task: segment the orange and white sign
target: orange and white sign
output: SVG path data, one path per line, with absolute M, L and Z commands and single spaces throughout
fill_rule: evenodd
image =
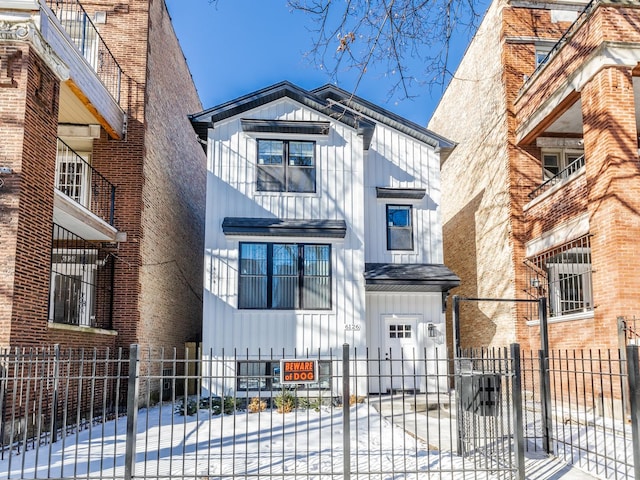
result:
M 293 360 L 289 359 L 281 359 L 280 364 L 281 384 L 317 383 L 318 365 L 317 360 L 303 359 L 297 359 Z

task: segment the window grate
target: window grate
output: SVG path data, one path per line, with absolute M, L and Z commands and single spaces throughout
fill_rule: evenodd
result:
M 527 268 L 527 286 L 525 291 L 532 298 L 546 297 L 548 301 L 549 317 L 557 317 L 593 311 L 592 272 L 590 241 L 590 235 L 586 235 L 577 239 L 533 257 L 524 261 Z M 537 311 L 530 310 L 527 315 L 529 320 L 537 319 L 538 315 Z M 531 307 L 537 309 L 537 305 Z

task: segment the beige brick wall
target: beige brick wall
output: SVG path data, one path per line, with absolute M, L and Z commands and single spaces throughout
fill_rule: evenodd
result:
M 510 239 L 509 161 L 507 147 L 507 121 L 506 96 L 501 59 L 501 12 L 505 2 L 495 2 L 488 11 L 430 122 L 428 128 L 458 143 L 451 156 L 442 163 L 442 202 L 445 262 L 462 280 L 461 286 L 451 293 L 467 297 L 513 298 L 515 294 L 512 246 Z M 463 304 L 461 310 L 461 337 L 463 346 L 504 345 L 515 340 L 512 312 L 513 308 L 509 303 L 472 302 Z

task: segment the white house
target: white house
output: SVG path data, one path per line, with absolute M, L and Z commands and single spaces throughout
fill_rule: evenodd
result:
M 278 364 L 270 359 L 285 356 L 323 355 L 341 350 L 344 343 L 360 349 L 366 347 L 399 356 L 399 349 L 444 347 L 444 301 L 449 290 L 459 284 L 459 278 L 443 265 L 442 231 L 440 219 L 439 150 L 453 148 L 450 141 L 332 85 L 307 91 L 285 81 L 191 116 L 192 123 L 208 152 L 203 333 L 203 353 L 230 358 L 235 350 L 253 361 L 235 363 L 236 374 L 243 378 L 277 373 Z M 276 381 L 236 381 L 236 389 L 272 388 Z M 388 380 L 381 390 L 399 388 Z

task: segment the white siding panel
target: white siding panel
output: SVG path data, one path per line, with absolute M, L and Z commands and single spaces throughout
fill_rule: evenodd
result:
M 367 219 L 366 242 L 366 262 L 397 263 L 442 263 L 442 237 L 439 219 L 439 178 L 437 173 L 439 157 L 432 148 L 394 130 L 378 125 L 367 156 L 365 174 L 365 215 Z M 414 238 L 414 251 L 388 251 L 386 241 L 386 208 L 387 204 L 413 204 Z M 375 187 L 410 188 L 425 188 L 426 192 L 425 199 L 417 201 L 400 199 L 377 199 Z
M 206 350 L 212 348 L 215 354 L 236 347 L 254 352 L 258 349 L 279 351 L 296 349 L 302 351 L 309 349 L 323 352 L 340 347 L 347 340 L 355 346 L 364 346 L 364 329 L 353 334 L 345 330 L 345 324 L 357 323 L 364 326 L 364 252 L 363 182 L 352 177 L 363 174 L 362 141 L 353 130 L 333 121 L 329 138 L 316 139 L 317 171 L 317 194 L 260 193 L 255 191 L 256 138 L 242 132 L 239 117 L 216 124 L 209 142 L 217 147 L 210 149 L 208 188 L 206 239 L 207 249 L 204 312 L 203 342 Z M 332 309 L 328 311 L 295 311 L 237 310 L 238 254 L 239 238 L 226 238 L 221 229 L 223 217 L 272 217 L 306 219 L 316 218 L 345 220 L 347 224 L 346 239 L 318 239 L 316 243 L 332 243 Z M 290 100 L 284 99 L 249 112 L 243 118 L 301 120 L 328 120 Z M 246 237 L 247 241 L 314 241 L 307 239 Z

